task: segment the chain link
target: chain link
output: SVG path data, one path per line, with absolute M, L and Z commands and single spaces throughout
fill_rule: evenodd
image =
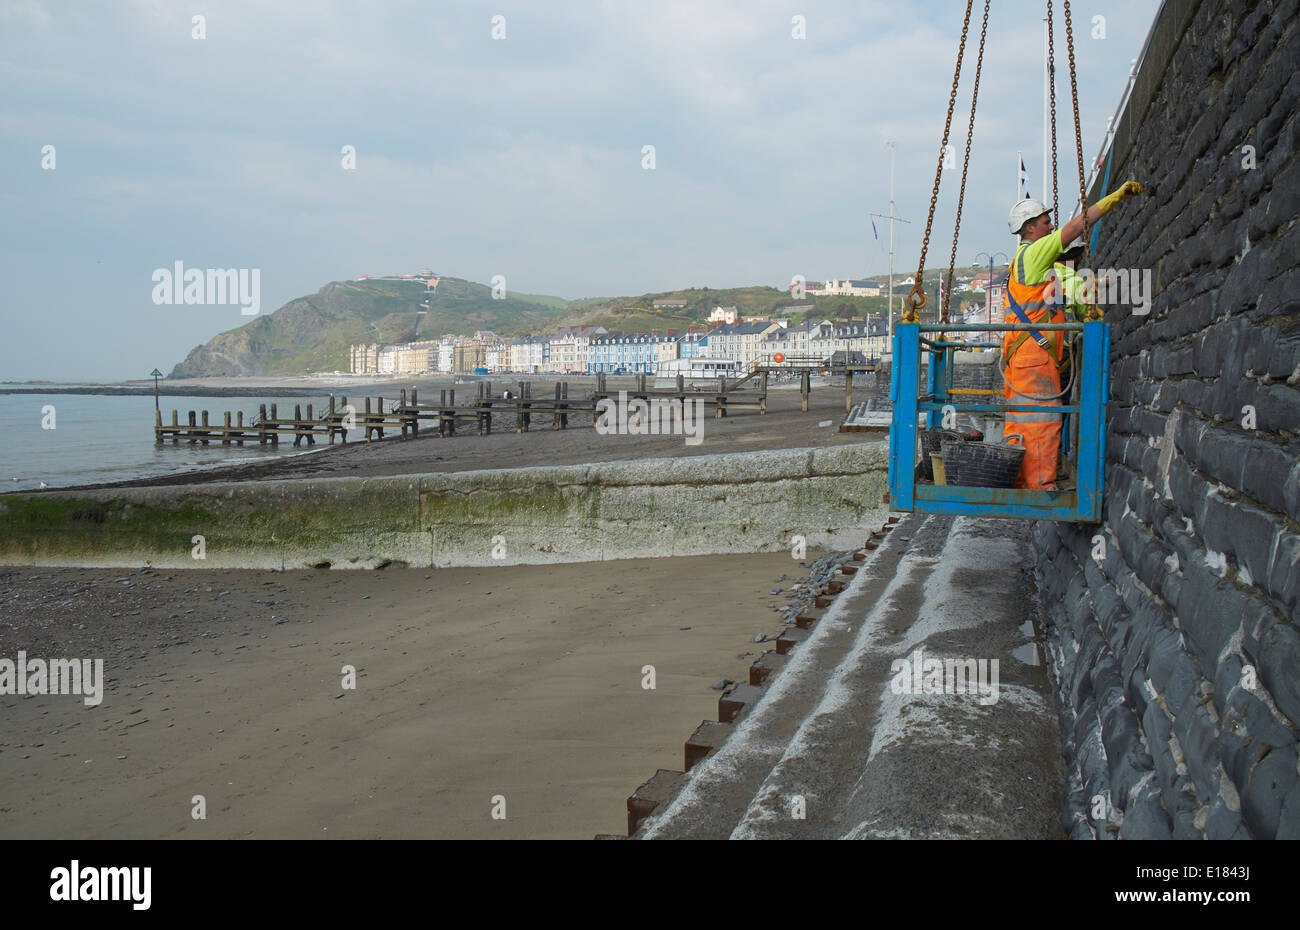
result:
M 1073 112 L 1080 193 L 1080 208 L 1083 219 L 1083 267 L 1087 268 L 1091 266 L 1087 194 L 1081 133 L 1073 36 L 1070 9 L 1070 0 L 1063 0 L 1063 11 L 1065 21 Z M 1102 320 L 1102 313 L 1091 300 L 1084 315 L 1087 320 Z
M 990 0 L 985 0 L 977 64 L 974 80 L 960 187 L 946 287 L 944 291 L 941 309 L 940 321 L 946 324 L 949 320 L 949 310 L 952 288 L 952 283 L 964 198 L 975 117 L 987 28 Z
M 1055 78 L 1054 55 L 1054 25 L 1052 13 L 1052 0 L 1047 0 L 1048 56 L 1048 68 L 1051 134 L 1051 145 L 1053 225 L 1059 228 L 1058 157 L 1057 141 Z
M 903 316 L 903 322 L 914 323 L 920 320 L 917 311 L 925 307 L 926 299 L 923 284 L 923 273 L 937 200 L 958 88 L 961 68 L 968 32 L 973 0 L 967 0 L 959 48 L 939 155 L 917 272 L 913 286 L 906 299 L 907 308 Z

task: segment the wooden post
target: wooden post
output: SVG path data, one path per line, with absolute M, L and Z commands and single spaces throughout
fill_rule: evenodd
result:
M 162 444 L 163 440 L 162 427 L 162 420 L 160 410 L 156 408 L 155 429 L 155 438 L 156 444 Z
M 810 371 L 806 370 L 801 373 L 800 392 L 801 390 L 801 411 L 807 413 L 809 405 L 810 383 Z
M 206 409 L 201 412 L 201 422 L 204 432 L 201 442 L 205 445 L 209 444 L 209 438 L 208 434 L 209 426 L 209 413 Z
M 559 411 L 561 396 L 561 385 L 558 381 L 554 387 L 553 422 L 553 430 L 559 430 Z
M 365 441 L 370 443 L 371 437 L 371 430 L 372 430 L 370 418 L 371 410 L 371 399 L 366 396 L 364 407 L 365 422 L 364 431 Z
M 222 445 L 230 445 L 231 413 L 228 411 L 224 411 L 224 428 L 223 432 Z
M 315 431 L 313 411 L 313 404 L 307 404 L 307 414 L 306 418 L 309 423 L 308 427 L 309 431 L 306 436 L 307 445 L 315 445 Z
M 408 425 L 406 417 L 406 410 L 407 406 L 406 395 L 406 390 L 402 389 L 400 393 L 400 401 L 398 409 L 399 416 L 401 417 L 401 438 L 405 440 L 408 436 Z
M 301 413 L 301 404 L 295 404 L 294 412 L 293 445 L 296 447 L 300 445 L 302 439 L 300 423 L 302 418 Z
M 455 413 L 455 389 L 453 388 L 448 391 L 449 412 L 450 416 L 448 423 L 448 435 L 454 436 L 456 424 Z
M 569 390 L 568 382 L 562 382 L 562 410 L 560 422 L 562 429 L 567 429 L 568 413 L 569 406 L 568 402 Z
M 266 423 L 267 419 L 267 409 L 264 403 L 259 406 L 259 444 L 265 445 L 267 441 Z
M 524 382 L 520 380 L 517 384 L 516 408 L 516 429 L 517 433 L 523 433 L 525 428 L 523 411 L 524 397 Z
M 417 439 L 419 428 L 418 391 L 413 386 L 411 394 L 411 406 L 416 409 L 412 411 L 411 425 L 412 437 Z
M 239 438 L 237 439 L 237 443 L 241 448 L 244 441 L 243 433 L 244 423 L 243 411 L 241 410 L 237 412 L 237 424 L 240 434 Z
M 853 375 L 852 370 L 848 368 L 846 362 L 845 379 L 845 413 L 848 414 L 852 408 L 852 387 Z
M 766 405 L 768 386 L 768 379 L 769 373 L 767 369 L 763 369 L 761 376 L 759 407 L 760 415 L 766 415 Z
M 679 400 L 684 400 L 684 376 L 679 373 L 676 377 L 676 389 Z
M 384 412 L 384 403 L 382 397 L 377 397 L 376 400 L 377 412 L 380 417 L 377 428 L 378 437 L 381 441 L 384 437 L 384 427 L 383 422 Z

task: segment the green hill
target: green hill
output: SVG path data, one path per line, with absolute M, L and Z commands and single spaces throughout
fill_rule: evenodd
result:
M 349 369 L 348 346 L 360 343 L 398 343 L 435 338 L 447 333 L 469 335 L 478 330 L 491 330 L 502 336 L 546 333 L 562 326 L 595 325 L 614 331 L 662 331 L 704 324 L 716 306 L 736 307 L 741 316 L 790 316 L 796 323 L 808 318 L 846 319 L 885 315 L 886 297 L 808 297 L 796 301 L 787 291 L 765 285 L 720 289 L 698 287 L 626 297 L 598 297 L 568 301 L 548 295 L 508 294 L 505 299 L 493 300 L 489 286 L 443 275 L 435 291 L 428 294 L 422 281 L 389 279 L 332 282 L 238 328 L 221 333 L 195 349 L 168 376 L 173 379 L 210 376 L 293 374 Z M 939 271 L 927 269 L 924 278 L 932 302 Z M 896 282 L 896 302 L 908 289 Z M 655 309 L 656 300 L 681 305 Z M 428 313 L 418 313 L 427 299 Z
M 377 280 L 331 282 L 314 294 L 294 299 L 270 314 L 259 317 L 238 328 L 217 335 L 207 343 L 197 347 L 170 373 L 169 378 L 303 373 L 349 369 L 348 346 L 359 343 L 398 343 L 437 337 L 445 333 L 469 334 L 482 329 L 504 332 L 550 328 L 564 311 L 564 302 L 558 298 L 509 296 L 496 301 L 487 286 L 461 279 L 442 277 L 436 290 L 428 295 L 428 314 L 419 314 L 427 293 L 421 281 Z

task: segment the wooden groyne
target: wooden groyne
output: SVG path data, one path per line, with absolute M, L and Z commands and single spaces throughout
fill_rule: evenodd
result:
M 179 410 L 172 409 L 170 423 L 165 423 L 161 410 L 156 410 L 154 430 L 156 444 L 173 443 L 239 445 L 250 443 L 278 446 L 282 437 L 293 437 L 293 445 L 315 445 L 319 438 L 332 446 L 336 440 L 347 443 L 349 430 L 362 430 L 365 442 L 384 439 L 387 431 L 405 438 L 418 436 L 422 428 L 435 430 L 440 438 L 469 429 L 486 436 L 493 431 L 493 416 L 513 417 L 516 433 L 524 433 L 535 427 L 535 418 L 550 418 L 551 429 L 567 429 L 572 416 L 590 417 L 594 425 L 600 402 L 621 397 L 649 402 L 699 400 L 713 408 L 715 418 L 724 418 L 732 408 L 756 408 L 760 415 L 766 415 L 769 375 L 773 372 L 799 371 L 802 411 L 808 412 L 812 368 L 758 366 L 738 380 L 719 376 L 715 387 L 697 388 L 688 386 L 680 374 L 673 389 L 648 389 L 646 374 L 637 375 L 633 387 L 611 392 L 606 374 L 598 372 L 594 389 L 582 396 L 571 396 L 569 382 L 555 382 L 553 395 L 534 395 L 533 382 L 520 381 L 498 390 L 491 381 L 480 381 L 472 398 L 458 403 L 455 388 L 440 389 L 436 403 L 421 403 L 417 389 L 402 390 L 396 402 L 365 396 L 360 407 L 349 404 L 347 396 L 329 396 L 327 408 L 318 415 L 313 404 L 295 404 L 292 417 L 280 417 L 277 404 L 260 404 L 258 415 L 246 424 L 243 411 L 224 411 L 221 423 L 210 422 L 209 411 L 188 411 L 187 422 L 180 422 Z M 846 411 L 850 410 L 853 372 L 875 370 L 875 366 L 824 366 L 819 370 L 845 375 Z

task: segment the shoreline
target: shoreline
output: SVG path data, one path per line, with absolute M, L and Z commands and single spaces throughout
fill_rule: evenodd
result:
M 516 433 L 513 422 L 499 424 L 491 435 L 464 434 L 442 438 L 433 429 L 406 440 L 395 434 L 369 443 L 362 441 L 302 448 L 297 452 L 151 477 L 18 491 L 0 491 L 0 502 L 13 493 L 42 494 L 58 491 L 74 491 L 328 477 L 381 477 L 537 466 L 558 466 L 809 447 L 883 441 L 886 434 L 837 432 L 844 415 L 843 390 L 831 388 L 812 391 L 808 413 L 801 412 L 798 390 L 770 389 L 767 415 L 750 410 L 735 410 L 723 419 L 705 419 L 702 443 L 688 447 L 678 435 L 597 435 L 590 425 L 577 418 L 566 430 L 555 430 L 541 418 L 528 433 Z M 151 435 L 141 443 L 154 447 Z

